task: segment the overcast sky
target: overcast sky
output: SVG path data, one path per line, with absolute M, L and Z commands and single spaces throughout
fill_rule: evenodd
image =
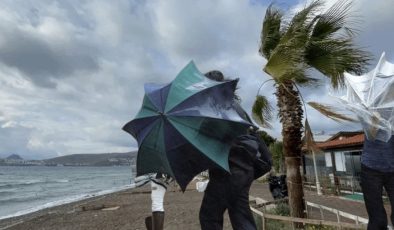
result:
M 148 82 L 165 83 L 171 81 L 190 60 L 194 60 L 201 73 L 214 69 L 222 70 L 227 76 L 240 78 L 239 89 L 243 107 L 249 112 L 259 86 L 268 76 L 262 72 L 265 60 L 257 54 L 262 21 L 269 1 L 245 0 L 173 0 L 159 1 L 121 0 L 117 1 L 97 0 L 81 1 L 67 0 L 51 1 L 1 0 L 0 8 L 0 158 L 15 153 L 27 159 L 39 159 L 77 153 L 125 152 L 135 149 L 136 143 L 130 135 L 121 130 L 122 126 L 134 117 L 140 108 L 143 95 L 143 83 Z M 360 31 L 357 40 L 358 44 L 365 47 L 375 55 L 374 65 L 382 51 L 386 51 L 388 60 L 394 62 L 394 13 L 394 1 L 382 0 L 355 0 L 353 10 L 361 22 L 356 26 Z M 311 127 L 316 132 L 324 130 L 328 133 L 344 130 L 360 130 L 358 125 L 338 124 L 325 118 L 309 108 L 307 112 Z M 302 89 L 304 100 L 331 100 L 327 94 L 328 87 Z M 305 1 L 276 1 L 276 5 L 290 13 L 304 5 Z M 272 85 L 266 84 L 260 92 L 275 102 Z M 267 130 L 272 136 L 280 138 L 281 126 L 276 120 L 273 130 Z

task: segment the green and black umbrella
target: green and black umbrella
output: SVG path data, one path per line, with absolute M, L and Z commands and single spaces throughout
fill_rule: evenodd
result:
M 208 79 L 197 69 L 193 62 L 190 62 L 177 76 L 171 83 L 165 85 L 145 84 L 145 94 L 142 107 L 135 118 L 124 126 L 124 130 L 132 135 L 138 141 L 137 175 L 160 172 L 172 176 L 184 190 L 193 177 L 204 170 L 214 167 L 220 167 L 229 172 L 228 157 L 229 149 L 234 138 L 246 133 L 248 127 L 252 125 L 245 112 L 234 99 L 234 93 L 238 80 L 219 82 Z

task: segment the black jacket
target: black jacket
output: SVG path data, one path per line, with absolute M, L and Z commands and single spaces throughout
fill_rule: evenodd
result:
M 229 154 L 229 162 L 230 172 L 233 173 L 236 171 L 242 171 L 246 174 L 252 173 L 255 179 L 263 175 L 271 170 L 272 162 L 271 155 L 267 147 L 264 142 L 260 138 L 255 135 L 249 134 L 239 136 L 235 141 L 234 141 Z M 221 177 L 228 176 L 228 173 L 221 169 L 217 168 L 218 169 L 210 169 L 210 177 Z

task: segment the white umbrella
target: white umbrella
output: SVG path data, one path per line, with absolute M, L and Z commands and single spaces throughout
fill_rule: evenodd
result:
M 349 109 L 356 114 L 361 122 L 367 138 L 371 140 L 376 139 L 387 142 L 394 132 L 394 64 L 386 61 L 385 57 L 385 53 L 383 53 L 376 67 L 371 71 L 365 75 L 357 76 L 345 73 L 346 94 L 340 97 L 340 101 Z

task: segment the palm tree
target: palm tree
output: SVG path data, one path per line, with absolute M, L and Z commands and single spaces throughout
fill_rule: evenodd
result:
M 289 197 L 290 214 L 295 217 L 304 217 L 305 204 L 300 170 L 301 162 L 302 133 L 303 127 L 302 121 L 303 117 L 303 110 L 298 86 L 315 86 L 318 80 L 309 76 L 310 70 L 314 69 L 331 79 L 331 84 L 335 89 L 343 85 L 343 72 L 349 72 L 358 74 L 365 70 L 366 65 L 370 59 L 370 54 L 354 45 L 353 38 L 355 34 L 354 30 L 346 26 L 351 6 L 351 2 L 344 0 L 338 2 L 324 12 L 320 13 L 325 1 L 316 0 L 311 3 L 293 16 L 289 22 L 285 22 L 282 12 L 270 5 L 266 11 L 261 34 L 261 41 L 259 53 L 268 60 L 263 70 L 272 78 L 275 84 L 279 119 L 282 124 L 283 148 L 285 159 Z M 253 111 L 253 116 L 257 122 L 262 123 L 266 114 L 264 98 L 259 95 L 256 99 Z

